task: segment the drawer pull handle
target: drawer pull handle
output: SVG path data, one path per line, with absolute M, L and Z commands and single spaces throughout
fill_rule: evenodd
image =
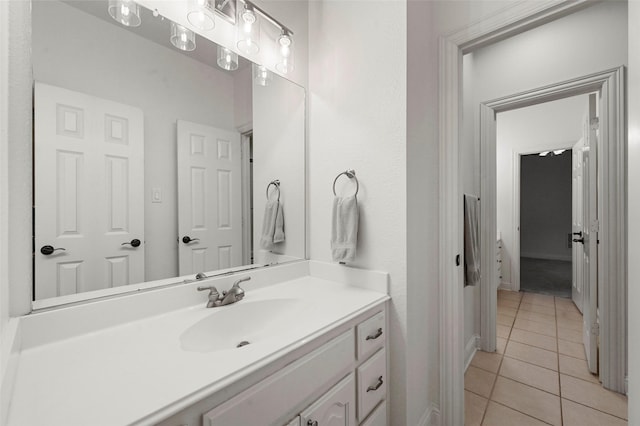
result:
M 382 328 L 378 328 L 376 334 L 367 336 L 366 339 L 367 340 L 374 340 L 380 337 L 383 333 Z
M 373 385 L 368 387 L 366 392 L 375 391 L 379 389 L 382 385 L 384 383 L 382 377 L 383 376 L 379 376 L 378 381 L 374 387 Z
M 318 421 L 314 421 L 310 419 L 307 422 L 307 426 L 318 426 Z

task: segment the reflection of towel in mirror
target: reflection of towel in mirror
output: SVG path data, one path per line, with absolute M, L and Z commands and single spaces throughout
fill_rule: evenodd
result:
M 333 261 L 342 262 L 353 261 L 356 253 L 359 213 L 356 195 L 346 197 L 335 197 L 333 203 L 332 220 L 331 248 Z
M 274 201 L 267 201 L 264 214 L 262 233 L 260 241 L 260 246 L 262 249 L 269 250 L 273 249 L 275 244 L 285 241 L 283 210 L 281 202 L 276 200 Z
M 478 223 L 479 219 L 479 202 L 477 197 L 464 194 L 464 259 L 465 285 L 474 286 L 480 283 L 480 256 Z

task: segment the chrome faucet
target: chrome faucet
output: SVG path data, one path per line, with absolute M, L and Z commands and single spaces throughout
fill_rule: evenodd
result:
M 239 285 L 242 282 L 250 280 L 252 277 L 243 277 L 236 281 L 228 292 L 224 290 L 221 296 L 215 286 L 201 286 L 197 287 L 197 291 L 202 291 L 209 290 L 208 301 L 206 307 L 209 308 L 223 306 L 238 302 L 243 299 L 245 292 Z

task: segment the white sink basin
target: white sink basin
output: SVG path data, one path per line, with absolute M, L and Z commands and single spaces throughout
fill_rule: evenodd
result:
M 208 352 L 232 350 L 267 341 L 278 337 L 297 328 L 301 321 L 301 316 L 305 314 L 310 307 L 309 303 L 296 299 L 281 299 L 269 299 L 254 301 L 241 301 L 234 304 L 221 307 L 210 308 L 211 314 L 192 325 L 180 335 L 181 348 L 186 351 L 195 352 Z

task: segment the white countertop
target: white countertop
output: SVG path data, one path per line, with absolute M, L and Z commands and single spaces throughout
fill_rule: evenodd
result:
M 207 309 L 201 304 L 55 341 L 32 345 L 21 350 L 9 417 L 9 425 L 23 426 L 34 425 L 120 425 L 148 422 L 152 413 L 169 406 L 176 412 L 215 392 L 301 346 L 313 338 L 351 319 L 389 298 L 386 294 L 310 276 L 306 276 L 255 290 L 247 282 L 245 299 L 228 307 Z M 222 310 L 250 304 L 269 299 L 295 298 L 304 304 L 291 326 L 272 336 L 253 336 L 257 341 L 241 348 L 201 353 L 183 350 L 179 335 L 204 318 Z

